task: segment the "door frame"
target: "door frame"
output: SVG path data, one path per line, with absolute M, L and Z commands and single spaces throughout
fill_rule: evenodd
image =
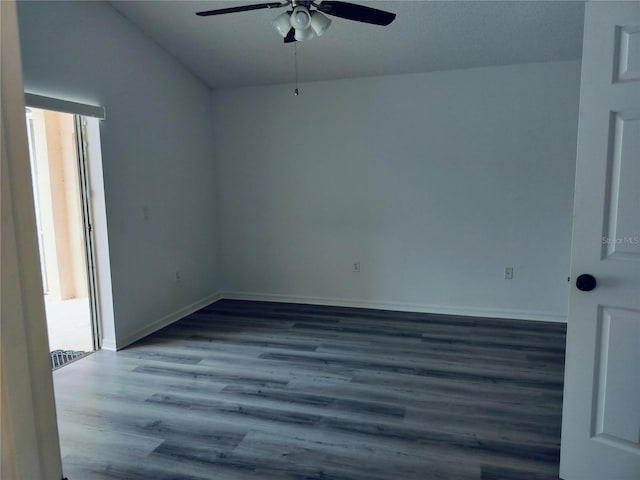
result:
M 0 474 L 3 478 L 62 478 L 62 466 L 45 318 L 45 313 L 37 238 L 35 228 L 35 210 L 28 156 L 22 72 L 16 5 L 14 1 L 0 1 L 0 79 L 1 93 L 0 112 L 1 208 L 0 250 L 2 261 L 0 292 L 1 297 L 0 376 L 1 465 Z
M 104 348 L 115 351 L 115 333 L 109 252 L 100 139 L 100 122 L 106 119 L 105 108 L 32 93 L 24 92 L 26 107 L 65 113 L 74 115 L 74 124 L 76 135 L 76 143 L 83 226 L 91 318 L 93 346 L 94 350 Z
M 79 179 L 80 200 L 85 258 L 85 262 L 87 273 L 87 287 L 91 324 L 91 332 L 93 351 L 99 350 L 102 345 L 102 321 L 98 305 L 97 275 L 95 257 L 93 227 L 93 209 L 91 204 L 90 175 L 88 167 L 87 136 L 86 126 L 87 122 L 84 116 L 75 114 L 74 120 L 76 139 L 77 158 Z

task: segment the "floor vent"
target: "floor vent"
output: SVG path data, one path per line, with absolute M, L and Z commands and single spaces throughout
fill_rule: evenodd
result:
M 50 353 L 52 369 L 56 369 L 61 367 L 88 354 L 89 353 L 84 351 L 64 350 L 55 350 Z

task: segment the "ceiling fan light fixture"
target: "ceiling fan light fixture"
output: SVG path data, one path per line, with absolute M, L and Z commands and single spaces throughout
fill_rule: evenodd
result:
M 290 19 L 291 26 L 297 30 L 306 30 L 310 27 L 311 21 L 311 15 L 307 8 L 303 6 L 296 6 L 291 14 Z
M 313 38 L 314 34 L 313 28 L 309 27 L 305 29 L 295 29 L 295 40 L 300 41 L 307 40 Z
M 331 20 L 319 11 L 313 11 L 311 19 L 311 27 L 317 36 L 322 36 L 331 24 Z
M 284 37 L 286 37 L 290 29 L 291 29 L 290 12 L 284 12 L 273 20 L 272 24 L 277 31 Z
M 394 13 L 388 12 L 371 7 L 354 4 L 346 1 L 328 0 L 281 0 L 277 2 L 272 2 L 237 6 L 196 12 L 197 16 L 205 17 L 257 10 L 287 7 L 291 9 L 275 18 L 271 23 L 278 32 L 284 39 L 285 44 L 297 41 L 310 39 L 314 37 L 323 35 L 332 23 L 323 13 L 357 22 L 386 26 L 393 22 L 396 17 Z

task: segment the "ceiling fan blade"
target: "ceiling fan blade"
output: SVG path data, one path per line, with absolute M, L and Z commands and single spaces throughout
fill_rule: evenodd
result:
M 267 3 L 248 5 L 206 11 L 196 12 L 196 15 L 201 16 L 209 16 L 248 11 L 256 10 L 261 9 L 267 9 L 283 7 L 288 5 L 290 3 L 270 2 L 272 3 Z
M 385 26 L 390 24 L 395 18 L 396 14 L 369 7 L 340 1 L 326 0 L 317 5 L 313 5 L 320 11 L 327 14 L 355 21 Z
M 293 28 L 291 28 L 284 39 L 284 43 L 291 43 L 296 41 L 295 36 L 295 29 Z

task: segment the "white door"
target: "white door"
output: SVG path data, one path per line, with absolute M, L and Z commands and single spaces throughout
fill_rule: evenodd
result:
M 571 269 L 571 287 L 567 336 L 560 475 L 564 480 L 640 480 L 640 2 L 591 2 L 586 4 L 581 84 Z M 575 284 L 581 274 L 590 274 L 596 279 L 596 287 L 591 291 L 581 291 Z

